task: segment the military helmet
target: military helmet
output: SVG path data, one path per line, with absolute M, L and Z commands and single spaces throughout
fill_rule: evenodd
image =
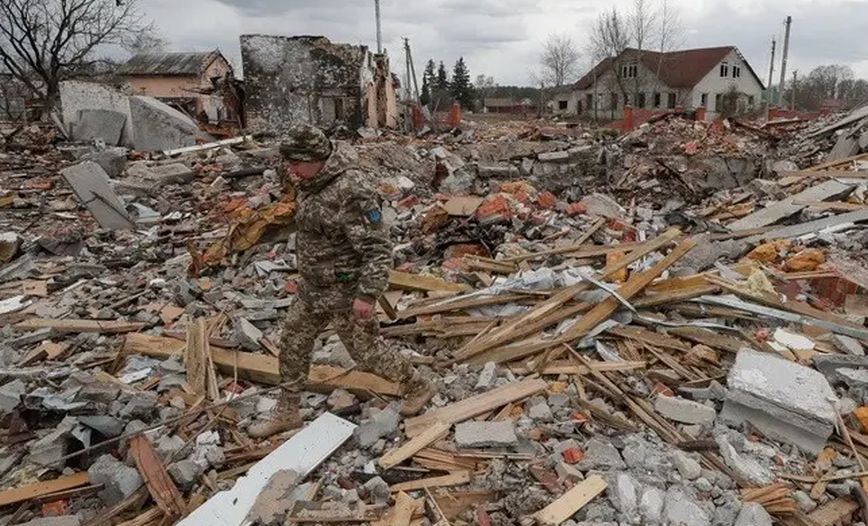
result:
M 281 141 L 279 150 L 284 159 L 299 162 L 309 162 L 326 160 L 332 152 L 332 144 L 326 135 L 317 127 L 307 124 L 301 124 L 292 127 Z

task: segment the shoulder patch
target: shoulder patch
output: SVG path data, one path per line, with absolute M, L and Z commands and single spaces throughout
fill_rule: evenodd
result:
M 379 224 L 382 220 L 382 215 L 380 211 L 376 209 L 372 209 L 365 212 L 365 216 L 371 224 Z

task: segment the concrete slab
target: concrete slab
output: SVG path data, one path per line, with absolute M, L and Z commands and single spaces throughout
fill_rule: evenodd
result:
M 728 225 L 730 231 L 737 231 L 753 229 L 773 224 L 802 210 L 811 202 L 824 200 L 852 189 L 852 185 L 844 184 L 834 180 L 830 180 L 807 189 L 786 199 L 771 204 L 760 210 L 754 212 Z
M 820 451 L 831 434 L 837 418 L 833 406 L 837 398 L 828 381 L 819 371 L 785 360 L 769 353 L 744 350 L 739 352 L 728 378 L 729 393 L 720 418 L 732 424 L 739 425 L 747 421 L 771 438 L 793 444 L 809 453 L 815 454 Z
M 473 448 L 496 447 L 512 447 L 517 445 L 518 441 L 512 421 L 499 421 L 495 422 L 481 421 L 468 421 L 456 425 L 455 430 L 455 442 L 460 447 Z
M 195 145 L 199 139 L 205 143 L 214 139 L 203 132 L 190 117 L 152 97 L 138 96 L 132 96 L 129 101 L 133 132 L 132 137 L 133 146 L 136 150 L 145 151 L 160 151 Z
M 82 110 L 107 110 L 117 112 L 126 116 L 119 144 L 130 146 L 132 135 L 132 128 L 130 107 L 128 95 L 103 84 L 73 80 L 61 82 L 59 88 L 62 111 L 62 119 L 67 128 L 73 127 L 78 121 L 79 115 Z
M 106 145 L 115 146 L 120 144 L 127 118 L 125 114 L 120 112 L 102 109 L 84 109 L 79 111 L 77 122 L 71 124 L 73 140 L 83 142 L 102 140 Z
M 102 228 L 114 230 L 121 229 L 135 229 L 135 224 L 126 212 L 124 204 L 110 186 L 110 179 L 100 165 L 91 161 L 86 161 L 62 170 L 61 175 L 72 188 L 80 202 L 88 208 Z
M 700 403 L 680 398 L 660 395 L 656 399 L 654 405 L 655 410 L 665 417 L 671 420 L 687 424 L 695 424 L 710 425 L 714 422 L 716 415 L 714 408 L 706 406 Z

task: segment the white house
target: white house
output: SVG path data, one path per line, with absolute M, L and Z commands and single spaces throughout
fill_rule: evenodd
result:
M 629 48 L 616 57 L 604 59 L 574 85 L 578 103 L 576 112 L 586 114 L 595 112 L 599 118 L 619 119 L 625 105 L 643 109 L 693 109 L 705 107 L 708 118 L 714 118 L 722 114 L 749 111 L 760 103 L 764 85 L 737 47 L 725 46 L 666 52 L 640 51 Z

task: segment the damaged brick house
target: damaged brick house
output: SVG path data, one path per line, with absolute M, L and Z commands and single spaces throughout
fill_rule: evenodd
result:
M 140 53 L 129 59 L 118 71 L 134 94 L 154 97 L 164 102 L 178 107 L 202 121 L 220 122 L 237 119 L 237 110 L 235 105 L 224 100 L 224 85 L 234 83 L 234 75 L 231 63 L 217 50 L 206 52 L 174 52 Z
M 327 129 L 344 124 L 353 130 L 362 127 L 379 128 L 395 128 L 398 124 L 397 95 L 399 80 L 391 73 L 388 55 L 371 53 L 366 46 L 333 43 L 323 36 L 295 36 L 241 35 L 241 49 L 245 78 L 247 124 L 253 129 L 283 130 L 297 123 L 310 123 Z
M 723 113 L 749 111 L 760 103 L 764 85 L 748 62 L 735 46 L 724 46 L 664 52 L 641 51 L 629 48 L 616 57 L 604 59 L 576 83 L 571 93 L 563 97 L 560 108 L 565 112 L 584 114 L 595 112 L 602 118 L 618 118 L 626 105 L 641 109 L 664 110 L 680 107 L 687 109 L 706 108 L 708 117 L 713 119 Z

